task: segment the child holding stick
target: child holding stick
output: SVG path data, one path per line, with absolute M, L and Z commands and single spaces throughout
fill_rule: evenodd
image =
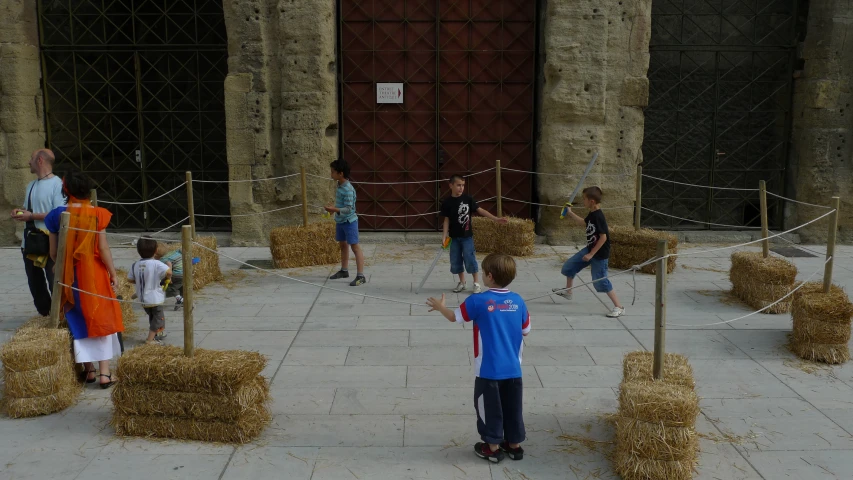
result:
M 349 286 L 358 286 L 366 283 L 366 278 L 363 272 L 364 262 L 363 252 L 359 244 L 358 217 L 356 213 L 356 192 L 349 180 L 350 174 L 350 166 L 343 158 L 330 163 L 331 176 L 338 184 L 334 206 L 330 204 L 324 207 L 327 212 L 333 213 L 336 224 L 336 231 L 335 240 L 339 242 L 341 253 L 341 270 L 328 278 L 333 279 L 348 278 L 349 248 L 351 249 L 356 258 L 357 272 L 355 279 L 351 282 Z

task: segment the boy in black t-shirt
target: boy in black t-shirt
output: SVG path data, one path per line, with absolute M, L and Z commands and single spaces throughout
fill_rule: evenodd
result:
M 459 282 L 453 292 L 458 293 L 466 289 L 465 272 L 473 275 L 473 293 L 480 293 L 482 289 L 479 282 L 479 270 L 475 255 L 471 217 L 475 211 L 481 215 L 500 223 L 507 223 L 508 219 L 496 217 L 484 209 L 479 207 L 476 201 L 471 196 L 464 194 L 465 180 L 461 175 L 451 175 L 449 182 L 451 196 L 442 202 L 439 215 L 444 216 L 442 245 L 449 235 L 451 239 L 450 252 L 451 273 L 459 276 Z
M 566 288 L 556 288 L 551 290 L 556 294 L 570 300 L 572 295 L 573 278 L 585 267 L 590 266 L 596 292 L 606 293 L 613 303 L 614 307 L 607 317 L 616 318 L 624 314 L 625 310 L 619 301 L 607 276 L 610 251 L 609 231 L 604 214 L 601 210 L 600 204 L 603 193 L 599 187 L 594 186 L 583 189 L 583 201 L 589 212 L 586 218 L 581 218 L 568 208 L 568 215 L 575 223 L 586 227 L 586 234 L 587 246 L 565 262 L 560 273 L 567 277 Z

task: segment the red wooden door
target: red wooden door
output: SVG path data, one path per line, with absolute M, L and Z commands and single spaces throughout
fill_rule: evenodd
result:
M 352 166 L 362 230 L 433 230 L 439 225 L 436 213 L 440 200 L 448 195 L 447 182 L 439 181 L 455 173 L 466 175 L 491 168 L 499 158 L 504 168 L 533 171 L 536 2 L 529 0 L 461 0 L 457 1 L 377 0 L 340 0 L 342 153 Z M 505 197 L 531 201 L 532 187 L 529 174 L 503 171 L 501 188 Z M 481 201 L 495 196 L 495 173 L 489 172 L 468 178 L 468 192 Z M 403 83 L 403 104 L 377 104 L 376 83 Z M 528 204 L 504 201 L 504 213 L 529 218 L 530 208 Z M 484 208 L 493 209 L 494 200 L 483 202 Z

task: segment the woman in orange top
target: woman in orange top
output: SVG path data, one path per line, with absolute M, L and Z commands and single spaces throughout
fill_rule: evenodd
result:
M 106 209 L 92 206 L 89 198 L 92 184 L 82 173 L 71 171 L 63 177 L 63 190 L 68 199 L 67 206 L 57 207 L 46 216 L 45 223 L 50 235 L 50 255 L 57 262 L 63 262 L 64 270 L 60 283 L 74 287 L 61 287 L 62 305 L 74 342 L 75 361 L 85 365 L 85 378 L 87 383 L 95 383 L 95 371 L 93 362 L 99 362 L 100 388 L 108 388 L 114 384 L 110 371 L 110 360 L 120 354 L 120 346 L 117 333 L 123 331 L 121 311 L 114 292 L 117 277 L 105 230 L 112 216 Z M 66 244 L 65 259 L 56 259 L 61 214 L 66 211 L 71 214 Z

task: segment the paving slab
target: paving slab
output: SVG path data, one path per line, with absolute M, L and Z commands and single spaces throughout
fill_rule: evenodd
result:
M 430 346 L 402 347 L 364 347 L 358 346 L 350 347 L 348 356 L 346 358 L 346 365 L 408 365 L 431 366 L 467 366 L 471 365 L 466 349 L 452 346 L 442 346 L 432 345 Z
M 281 366 L 277 372 L 275 380 L 293 387 L 383 387 L 405 386 L 406 378 L 406 366 Z
M 366 446 L 392 447 L 403 445 L 404 423 L 402 415 L 336 415 L 278 415 L 274 417 L 272 423 L 263 433 L 259 441 L 263 444 L 273 446 L 333 446 L 337 447 Z

